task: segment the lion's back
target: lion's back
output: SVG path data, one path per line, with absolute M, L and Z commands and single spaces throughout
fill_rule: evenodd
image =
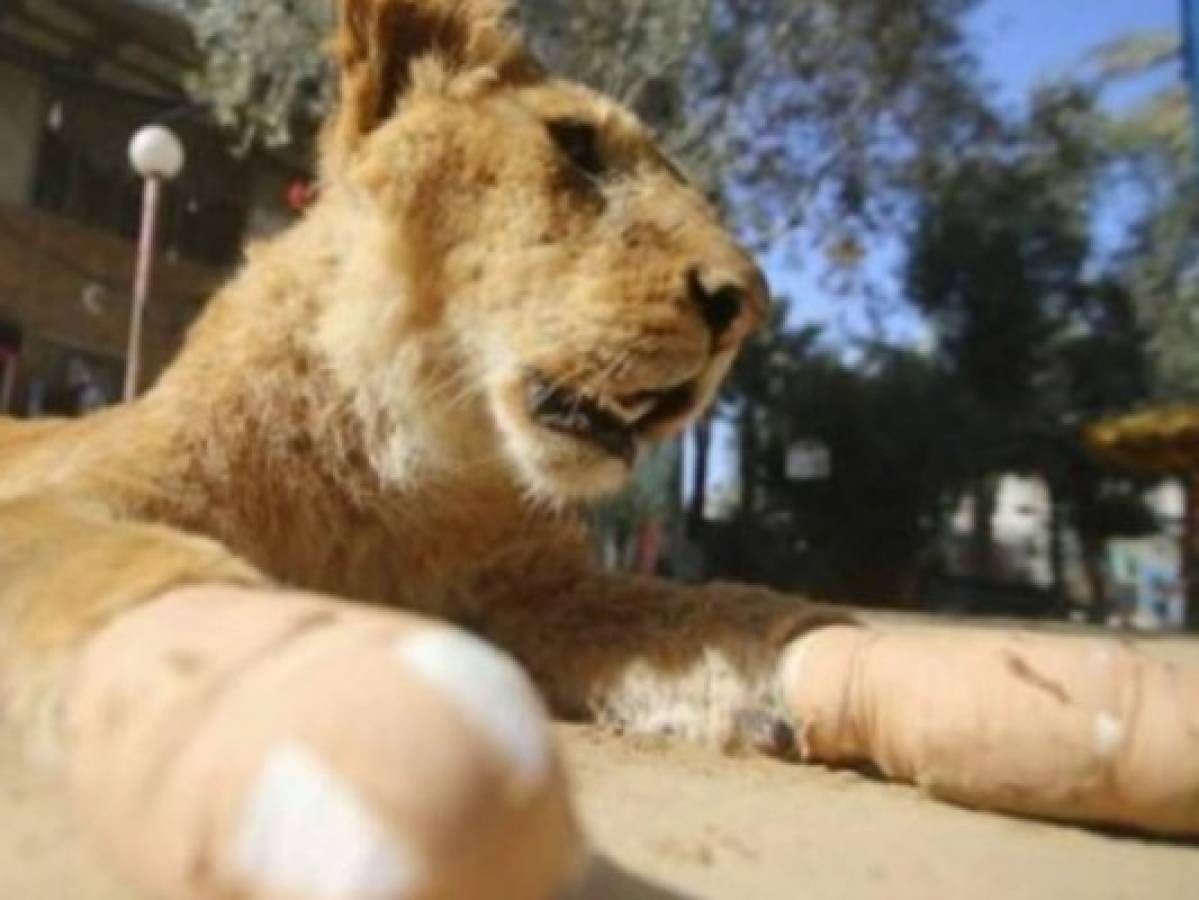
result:
M 23 420 L 0 416 L 0 498 L 36 494 L 49 485 L 53 473 L 70 455 L 68 451 L 74 437 L 72 433 L 77 427 L 71 420 L 57 419 Z
M 67 424 L 66 420 L 54 419 L 37 419 L 29 420 L 0 416 L 0 478 L 3 478 L 5 468 L 26 459 L 37 449 L 61 437 Z

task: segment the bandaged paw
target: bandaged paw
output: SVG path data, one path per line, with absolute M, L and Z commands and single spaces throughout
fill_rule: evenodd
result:
M 68 700 L 68 746 L 73 790 L 96 836 L 133 881 L 155 896 L 193 900 L 232 896 L 266 900 L 393 900 L 502 898 L 526 900 L 551 896 L 580 870 L 582 845 L 540 701 L 515 661 L 471 636 L 442 625 L 311 597 L 213 586 L 179 590 L 119 618 L 86 646 Z
M 796 722 L 799 751 L 806 760 L 842 764 L 871 763 L 888 776 L 917 784 L 931 794 L 961 804 L 1042 817 L 1127 826 L 1170 835 L 1199 835 L 1199 671 L 1150 659 L 1124 643 L 993 631 L 939 630 L 882 631 L 839 626 L 815 630 L 790 645 L 779 663 L 779 694 Z

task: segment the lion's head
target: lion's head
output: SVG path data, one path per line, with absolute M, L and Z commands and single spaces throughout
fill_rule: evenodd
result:
M 502 0 L 344 0 L 339 35 L 340 103 L 322 141 L 326 205 L 339 209 L 340 235 L 353 277 L 338 289 L 359 313 L 343 305 L 332 312 L 322 331 L 354 383 L 370 382 L 373 401 L 385 408 L 413 390 L 413 372 L 423 373 L 430 403 L 458 441 L 485 441 L 516 469 L 523 484 L 548 497 L 578 499 L 617 489 L 627 480 L 639 447 L 677 431 L 710 400 L 744 339 L 765 316 L 766 286 L 759 269 L 632 114 L 599 94 L 545 74 L 508 25 Z

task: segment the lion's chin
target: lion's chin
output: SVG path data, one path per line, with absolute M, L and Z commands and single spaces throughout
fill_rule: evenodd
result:
M 539 417 L 530 413 L 524 381 L 514 379 L 491 393 L 491 416 L 499 434 L 502 450 L 516 479 L 532 496 L 550 503 L 569 504 L 601 498 L 618 492 L 628 484 L 643 440 L 631 434 L 618 440 L 614 429 L 589 428 L 565 415 Z
M 532 495 L 544 500 L 564 504 L 598 499 L 618 492 L 628 484 L 636 461 L 636 451 L 616 453 L 602 445 L 536 425 L 526 418 L 501 414 L 496 416 L 502 436 L 504 448 L 518 479 Z
M 578 468 L 571 470 L 562 469 L 530 471 L 524 471 L 524 480 L 532 495 L 549 501 L 563 504 L 580 503 L 599 500 L 615 494 L 629 484 L 629 470 L 615 471 L 613 464 L 588 469 Z
M 636 458 L 615 455 L 567 436 L 548 433 L 543 435 L 529 435 L 530 440 L 518 453 L 515 460 L 522 480 L 535 495 L 548 499 L 569 502 L 596 500 L 617 493 L 629 483 Z

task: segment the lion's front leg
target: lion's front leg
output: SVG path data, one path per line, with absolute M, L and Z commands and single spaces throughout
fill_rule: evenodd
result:
M 768 751 L 816 762 L 873 765 L 890 777 L 916 783 L 934 796 L 971 806 L 1049 818 L 1128 826 L 1173 835 L 1199 835 L 1199 669 L 1165 664 L 1116 641 L 963 629 L 875 629 L 856 624 L 833 611 L 764 590 L 720 584 L 691 589 L 656 580 L 598 574 L 582 576 L 532 600 L 514 591 L 477 610 L 478 625 L 524 660 L 559 714 L 584 716 L 631 731 L 665 733 L 723 743 L 750 743 Z
M 19 734 L 27 749 L 51 764 L 62 759 L 64 738 L 63 713 L 72 667 L 85 644 L 112 620 L 171 588 L 187 584 L 217 582 L 246 585 L 267 584 L 267 579 L 218 543 L 160 526 L 121 519 L 100 504 L 57 498 L 17 498 L 0 502 L 0 713 L 0 725 Z
M 47 738 L 80 818 L 117 869 L 151 896 L 184 900 L 343 897 L 347 899 L 425 897 L 531 900 L 550 896 L 582 874 L 583 848 L 541 703 L 519 667 L 509 657 L 457 629 L 409 615 L 371 609 L 333 598 L 277 590 L 218 544 L 157 526 L 125 521 L 88 505 L 17 501 L 0 504 L 0 723 Z
M 782 680 L 787 707 L 801 723 L 800 744 L 804 757 L 840 763 L 871 762 L 890 777 L 915 783 L 932 795 L 969 806 L 1048 818 L 1133 827 L 1168 835 L 1199 835 L 1199 668 L 1165 662 L 1122 640 L 959 628 L 892 629 L 828 628 L 804 637 L 786 654 Z
M 525 664 L 559 716 L 583 718 L 624 731 L 671 735 L 732 748 L 748 745 L 777 755 L 791 755 L 795 747 L 790 723 L 780 699 L 779 662 L 785 649 L 799 636 L 821 625 L 850 621 L 846 614 L 763 589 L 727 584 L 687 587 L 661 580 L 595 572 L 530 585 L 518 579 L 485 577 L 478 581 L 474 604 L 464 616 L 466 623 L 514 653 Z

